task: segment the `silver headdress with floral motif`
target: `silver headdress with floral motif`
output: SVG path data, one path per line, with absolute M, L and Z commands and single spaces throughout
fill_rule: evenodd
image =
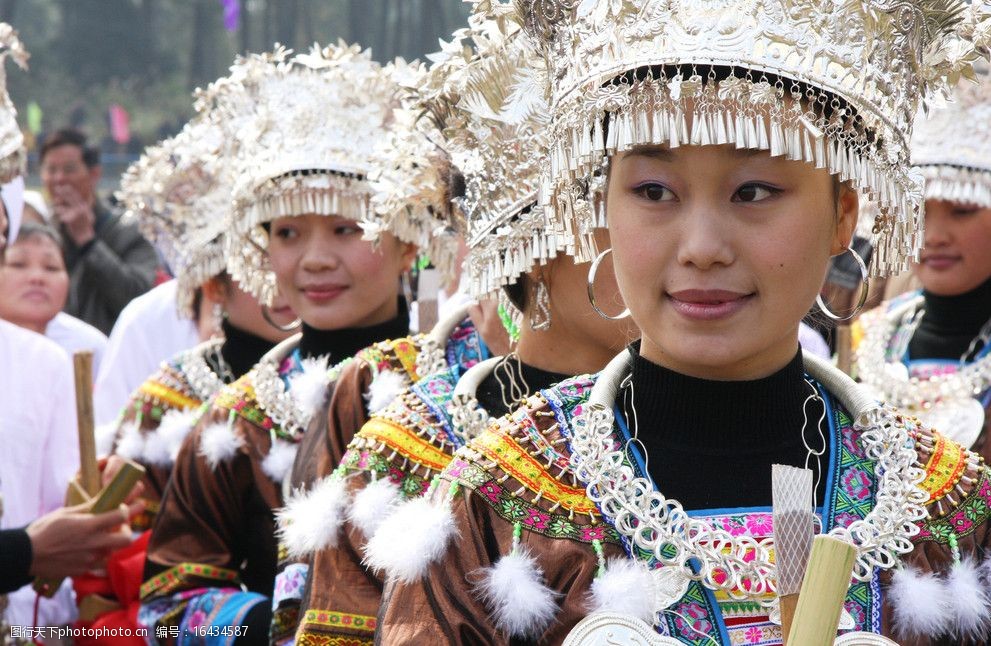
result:
M 434 63 L 419 95 L 420 104 L 443 135 L 443 145 L 465 180 L 465 196 L 456 201 L 470 251 L 466 261 L 471 295 L 484 298 L 559 253 L 574 253 L 575 236 L 546 217 L 537 197 L 546 154 L 548 120 L 543 66 L 534 65 L 534 55 L 512 15 L 496 7 L 479 7 L 470 19 L 468 28 L 458 30 L 441 51 L 428 56 Z
M 230 168 L 222 154 L 224 133 L 217 124 L 203 118 L 197 118 L 187 124 L 177 135 L 151 147 L 123 174 L 117 196 L 125 209 L 125 216 L 136 220 L 143 235 L 161 249 L 177 280 L 177 304 L 180 314 L 191 317 L 195 292 L 204 282 L 225 271 L 224 232 L 231 208 L 231 179 Z
M 872 273 L 879 276 L 904 270 L 921 247 L 921 179 L 909 167 L 908 141 L 919 104 L 971 73 L 971 66 L 989 39 L 988 7 L 957 0 L 514 0 L 514 5 L 550 67 L 552 124 L 550 183 L 547 198 L 561 218 L 574 218 L 581 226 L 600 217 L 603 170 L 610 156 L 638 145 L 730 144 L 812 163 L 847 181 L 878 206 Z
M 388 230 L 402 240 L 426 248 L 433 234 L 445 224 L 443 215 L 430 209 L 425 200 L 415 203 L 398 200 L 371 203 L 376 191 L 369 182 L 381 174 L 380 148 L 395 129 L 408 125 L 395 117 L 401 94 L 399 79 L 416 73 L 415 67 L 399 60 L 382 67 L 356 45 L 340 44 L 296 55 L 281 47 L 270 53 L 239 58 L 231 69 L 231 75 L 212 84 L 203 94 L 198 106 L 224 127 L 235 169 L 234 204 L 229 233 L 228 271 L 243 287 L 264 302 L 271 302 L 276 286 L 265 252 L 269 238 L 263 225 L 278 217 L 308 214 L 345 216 L 359 221 L 371 239 Z
M 7 183 L 24 172 L 26 157 L 23 136 L 16 120 L 16 109 L 6 88 L 6 75 L 4 63 L 9 56 L 21 69 L 26 69 L 29 55 L 19 39 L 16 31 L 8 23 L 0 23 L 0 184 Z
M 974 205 L 984 208 L 991 208 L 991 81 L 991 72 L 983 65 L 978 73 L 979 83 L 961 82 L 956 88 L 950 101 L 944 107 L 932 109 L 928 116 L 920 115 L 916 122 L 911 145 L 912 164 L 922 173 L 925 180 L 925 198 Z

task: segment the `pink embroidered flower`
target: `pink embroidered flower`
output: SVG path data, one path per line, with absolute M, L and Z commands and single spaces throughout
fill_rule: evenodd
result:
M 397 485 L 401 483 L 405 476 L 402 470 L 395 467 L 390 467 L 388 473 L 388 477 L 391 482 Z
M 528 526 L 538 529 L 546 529 L 547 525 L 550 520 L 550 515 L 535 509 L 528 509 L 526 518 L 523 519 L 523 523 Z
M 706 619 L 706 611 L 700 604 L 694 603 L 690 603 L 679 606 L 677 610 L 679 615 L 675 620 L 676 625 L 680 633 L 684 635 L 694 632 L 697 637 L 698 633 L 705 634 L 709 634 L 713 629 L 711 622 Z M 687 618 L 690 623 L 686 622 Z
M 598 526 L 581 528 L 580 533 L 581 540 L 588 542 L 595 540 L 601 540 L 605 535 L 605 526 L 599 524 Z
M 451 462 L 448 467 L 448 473 L 453 477 L 457 477 L 461 475 L 463 471 L 468 465 L 465 461 L 459 458 L 454 458 Z
M 727 532 L 732 536 L 738 536 L 746 533 L 747 529 L 742 522 L 742 518 L 738 517 L 724 517 L 721 521 L 722 529 Z
M 844 605 L 846 611 L 850 614 L 854 621 L 859 630 L 866 624 L 866 614 L 862 606 L 855 602 L 851 601 L 846 601 Z
M 959 511 L 952 519 L 952 525 L 955 531 L 959 534 L 967 532 L 973 527 L 973 522 L 964 511 Z
M 853 500 L 864 500 L 870 497 L 871 493 L 871 482 L 869 477 L 866 473 L 859 469 L 852 468 L 843 475 L 842 484 L 845 491 Z
M 746 522 L 746 526 L 751 535 L 757 538 L 767 537 L 771 535 L 773 531 L 773 524 L 771 514 L 755 514 L 747 517 Z
M 763 634 L 761 630 L 757 627 L 751 627 L 745 632 L 745 637 L 748 643 L 755 644 L 759 643 L 763 638 Z
M 478 491 L 485 496 L 492 502 L 494 503 L 499 500 L 499 496 L 502 491 L 502 487 L 494 481 L 491 480 L 478 487 Z
M 840 527 L 847 527 L 856 521 L 860 519 L 857 515 L 849 512 L 842 512 L 837 514 L 835 518 L 835 524 Z

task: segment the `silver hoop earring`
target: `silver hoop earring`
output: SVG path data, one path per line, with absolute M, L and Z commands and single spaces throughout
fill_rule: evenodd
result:
M 223 327 L 222 329 L 223 320 L 227 318 L 226 312 L 225 312 L 221 303 L 214 303 L 212 307 L 212 311 L 214 334 L 219 337 L 223 335 Z
M 287 332 L 291 332 L 301 327 L 302 323 L 301 319 L 297 318 L 287 325 L 283 326 L 278 324 L 273 320 L 269 311 L 268 306 L 262 304 L 261 308 L 261 312 L 264 319 L 269 325 L 280 331 Z
M 610 320 L 621 320 L 630 316 L 630 311 L 628 307 L 618 315 L 613 316 L 606 313 L 597 305 L 594 293 L 594 284 L 599 266 L 606 256 L 612 252 L 612 248 L 608 248 L 600 253 L 593 261 L 588 272 L 587 285 L 587 293 L 590 304 L 596 313 L 603 318 Z
M 860 295 L 857 303 L 852 312 L 844 316 L 840 316 L 831 311 L 827 306 L 822 299 L 821 292 L 816 298 L 816 303 L 820 310 L 829 318 L 836 321 L 847 321 L 857 316 L 864 306 L 868 297 L 870 281 L 869 272 L 866 264 L 863 259 L 851 246 L 846 249 L 853 257 L 857 263 L 861 272 L 861 283 Z

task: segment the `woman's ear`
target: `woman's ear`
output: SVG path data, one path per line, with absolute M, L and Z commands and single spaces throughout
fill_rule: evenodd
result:
M 830 253 L 835 256 L 843 252 L 850 246 L 857 224 L 859 213 L 859 193 L 844 182 L 840 187 L 837 202 L 837 208 L 836 227 Z
M 418 248 L 414 245 L 410 243 L 401 243 L 401 254 L 400 258 L 403 271 L 409 271 L 413 266 L 416 260 L 418 252 Z
M 224 305 L 227 299 L 228 293 L 227 285 L 220 276 L 216 276 L 204 282 L 201 287 L 203 299 L 211 304 L 217 304 Z

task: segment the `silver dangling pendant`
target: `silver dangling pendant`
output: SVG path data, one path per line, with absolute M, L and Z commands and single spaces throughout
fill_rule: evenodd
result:
M 550 328 L 551 324 L 550 301 L 549 291 L 543 279 L 539 278 L 536 282 L 534 289 L 534 298 L 533 309 L 530 316 L 529 321 L 530 328 L 535 331 L 544 331 Z

